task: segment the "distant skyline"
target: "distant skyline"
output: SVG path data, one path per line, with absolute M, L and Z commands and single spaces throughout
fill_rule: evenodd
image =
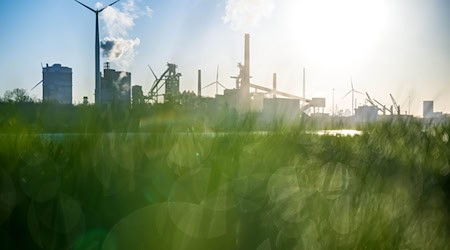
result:
M 278 90 L 301 96 L 302 68 L 306 68 L 307 80 L 306 97 L 327 97 L 326 112 L 331 113 L 332 93 L 335 88 L 335 101 L 339 109 L 351 109 L 351 98 L 340 99 L 351 89 L 350 82 L 351 77 L 356 90 L 369 93 L 371 97 L 391 106 L 390 92 L 405 112 L 408 108 L 410 96 L 412 114 L 421 116 L 423 100 L 435 100 L 435 110 L 450 114 L 450 0 L 440 0 L 254 0 L 122 0 L 112 8 L 105 9 L 100 21 L 100 38 L 105 42 L 103 47 L 108 49 L 100 62 L 111 61 L 113 68 L 132 72 L 132 85 L 141 85 L 147 93 L 154 79 L 146 64 L 152 65 L 158 75 L 165 71 L 167 62 L 176 63 L 181 74 L 181 90 L 197 91 L 197 69 L 202 69 L 202 81 L 205 85 L 215 81 L 216 67 L 220 65 L 219 82 L 230 88 L 234 88 L 234 81 L 229 77 L 238 73 L 237 63 L 243 61 L 244 34 L 251 33 L 251 74 L 253 83 L 272 87 L 272 73 L 278 73 Z M 15 88 L 25 88 L 33 97 L 42 98 L 42 88 L 30 89 L 43 78 L 40 65 L 59 63 L 73 69 L 73 89 L 74 103 L 81 103 L 84 95 L 93 103 L 95 85 L 94 56 L 95 15 L 72 0 L 42 0 L 38 1 L 16 0 L 0 2 L 0 94 Z M 93 8 L 104 6 L 114 1 L 83 0 L 83 3 Z M 214 96 L 215 87 L 201 91 L 205 95 Z M 363 104 L 365 97 L 356 95 L 358 104 Z

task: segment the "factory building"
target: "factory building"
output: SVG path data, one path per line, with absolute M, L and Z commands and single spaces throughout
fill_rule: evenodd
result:
M 168 68 L 165 75 L 165 88 L 164 101 L 170 103 L 178 103 L 181 92 L 180 94 L 180 80 L 181 74 L 176 72 L 177 65 L 168 63 Z
M 292 121 L 296 119 L 299 115 L 300 111 L 300 101 L 297 99 L 274 98 L 264 98 L 263 101 L 263 113 L 267 118 L 274 119 L 282 119 L 285 121 Z
M 55 64 L 52 66 L 47 65 L 43 69 L 43 102 L 55 102 L 63 104 L 72 104 L 72 69 L 68 67 L 64 67 L 59 64 Z
M 365 123 L 373 122 L 377 121 L 378 115 L 378 108 L 374 106 L 361 106 L 355 109 L 355 116 L 354 118 L 356 122 Z
M 432 118 L 434 115 L 434 102 L 432 101 L 423 101 L 423 118 Z
M 239 105 L 239 90 L 235 89 L 225 89 L 223 95 L 216 95 L 215 98 L 216 102 L 220 105 L 222 105 L 226 106 L 230 108 L 235 108 L 233 109 L 239 110 L 240 106 Z
M 101 83 L 101 88 L 99 92 L 100 96 L 100 104 L 129 105 L 131 102 L 131 73 L 129 72 L 117 71 L 109 67 L 109 63 L 105 63 L 105 66 Z
M 423 101 L 423 118 L 427 119 L 428 118 L 437 118 L 442 116 L 443 115 L 442 112 L 434 112 L 434 101 Z

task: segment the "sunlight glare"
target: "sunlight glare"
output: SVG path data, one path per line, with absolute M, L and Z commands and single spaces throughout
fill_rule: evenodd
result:
M 290 11 L 295 12 L 287 16 L 286 29 L 292 36 L 302 53 L 315 62 L 322 65 L 344 65 L 351 66 L 366 56 L 382 37 L 388 22 L 388 7 L 386 2 L 382 0 L 342 0 L 338 1 L 330 0 L 317 0 L 311 1 L 309 0 L 291 1 Z

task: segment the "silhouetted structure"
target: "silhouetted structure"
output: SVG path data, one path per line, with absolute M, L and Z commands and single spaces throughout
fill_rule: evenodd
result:
M 374 106 L 361 106 L 355 109 L 355 121 L 358 122 L 363 123 L 374 122 L 377 120 L 378 116 L 378 107 Z
M 250 72 L 250 36 L 249 34 L 245 34 L 244 39 L 244 64 L 241 70 L 240 77 L 241 77 L 240 86 L 240 107 L 243 112 L 248 111 L 248 110 L 250 106 L 250 77 L 251 79 Z
M 118 0 L 98 10 L 95 10 L 80 2 L 76 0 L 74 0 L 91 11 L 95 13 L 96 17 L 96 23 L 95 44 L 95 103 L 102 103 L 102 101 L 98 98 L 102 96 L 102 95 L 100 86 L 102 81 L 101 79 L 100 68 L 100 50 L 99 29 L 99 23 L 98 19 L 99 13 L 100 13 L 106 8 L 111 6 L 120 1 L 121 0 Z
M 133 86 L 132 87 L 132 104 L 134 108 L 137 105 L 144 104 L 145 102 L 144 96 L 142 88 L 142 86 L 137 85 Z
M 165 80 L 165 93 L 164 98 L 165 102 L 176 102 L 180 95 L 180 78 L 181 74 L 176 72 L 177 65 L 173 64 L 168 64 L 168 73 Z
M 300 101 L 299 99 L 274 98 L 273 98 L 264 98 L 263 101 L 263 112 L 265 116 L 269 119 L 281 119 L 286 122 L 295 120 L 298 115 L 299 115 Z
M 156 78 L 150 90 L 147 98 L 154 102 L 158 102 L 158 97 L 160 96 L 159 91 L 162 87 L 165 87 L 164 100 L 165 103 L 178 103 L 180 96 L 180 81 L 181 73 L 177 73 L 176 68 L 177 70 L 177 64 L 168 63 L 167 65 L 168 67 L 164 73 L 158 78 Z
M 443 116 L 443 113 L 441 112 L 434 112 L 434 101 L 424 101 L 423 104 L 423 118 L 427 119 L 431 119 L 439 118 Z
M 423 104 L 423 118 L 432 118 L 434 114 L 434 102 L 432 101 L 424 101 Z
M 129 105 L 131 101 L 131 72 L 116 71 L 109 68 L 109 63 L 105 63 L 104 74 L 101 84 L 101 97 L 101 104 L 110 104 Z
M 83 105 L 88 105 L 89 103 L 88 98 L 89 97 L 85 96 L 83 98 Z
M 313 113 L 324 113 L 324 109 L 326 106 L 326 99 L 324 98 L 319 98 L 313 97 L 309 103 L 307 104 L 313 109 Z M 317 111 L 316 109 L 317 107 Z M 323 110 L 320 110 L 321 109 Z
M 43 68 L 43 102 L 55 102 L 63 104 L 72 104 L 72 69 L 68 67 L 62 67 L 61 64 L 54 64 L 52 67 L 47 64 L 45 68 Z

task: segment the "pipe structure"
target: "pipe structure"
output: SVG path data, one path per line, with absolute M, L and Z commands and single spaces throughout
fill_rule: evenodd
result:
M 259 85 L 254 84 L 250 84 L 250 87 L 253 88 L 258 89 L 264 91 L 268 93 L 273 93 L 275 92 L 277 95 L 285 97 L 292 99 L 297 99 L 306 103 L 308 103 L 312 100 L 304 99 L 303 97 L 297 96 L 284 92 L 283 92 L 276 90 L 275 91 L 273 89 Z

